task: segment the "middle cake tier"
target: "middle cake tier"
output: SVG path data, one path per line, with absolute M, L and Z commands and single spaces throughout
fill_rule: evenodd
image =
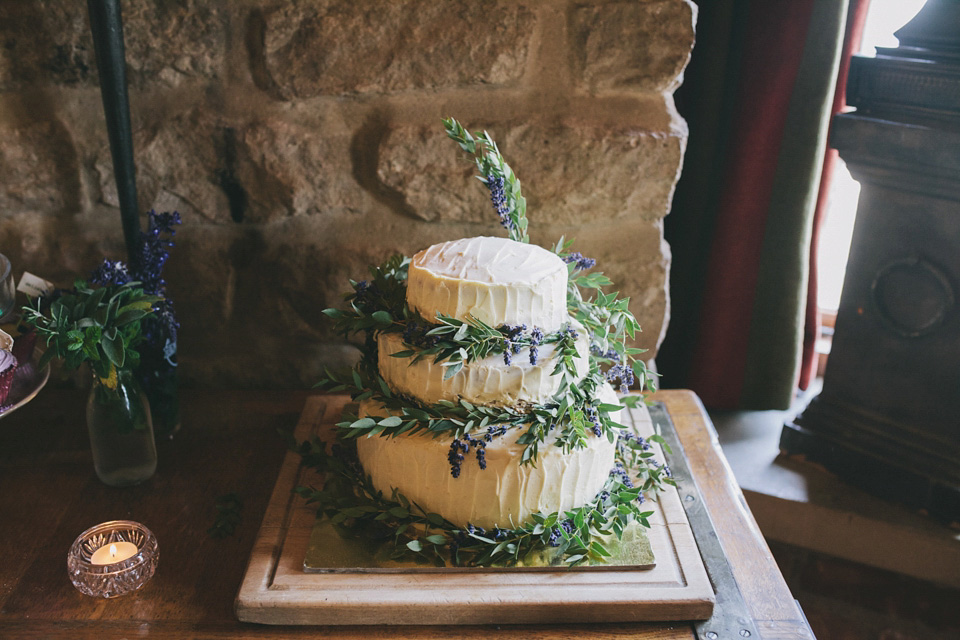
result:
M 426 356 L 416 361 L 413 356 L 393 357 L 392 354 L 407 350 L 400 333 L 380 333 L 378 337 L 378 370 L 391 390 L 413 398 L 425 404 L 433 404 L 441 400 L 456 402 L 460 399 L 476 404 L 499 406 L 516 406 L 522 403 L 544 403 L 556 393 L 561 381 L 561 375 L 552 375 L 557 363 L 554 344 L 541 344 L 536 363 L 531 363 L 528 347 L 513 356 L 509 365 L 504 362 L 503 354 L 495 354 L 466 364 L 453 376 L 443 379 L 448 368 L 434 362 L 434 356 Z M 588 372 L 588 342 L 585 331 L 574 325 L 578 332 L 576 346 L 579 357 L 574 359 L 578 380 Z

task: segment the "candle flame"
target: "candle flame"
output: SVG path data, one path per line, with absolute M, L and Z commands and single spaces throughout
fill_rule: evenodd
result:
M 117 553 L 117 549 L 115 544 L 111 544 L 109 550 L 110 556 L 112 557 L 116 557 Z

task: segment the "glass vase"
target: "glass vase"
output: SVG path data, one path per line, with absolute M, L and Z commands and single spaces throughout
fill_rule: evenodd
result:
M 167 299 L 159 314 L 145 318 L 142 323 L 146 339 L 140 349 L 141 360 L 137 373 L 140 382 L 147 395 L 151 411 L 154 433 L 158 442 L 172 439 L 179 430 L 181 425 L 178 389 L 177 356 L 177 331 L 178 325 L 172 311 L 172 306 Z
M 155 436 L 158 441 L 170 440 L 179 431 L 181 424 L 178 389 L 178 378 L 176 366 L 163 365 L 151 371 L 144 372 L 141 377 L 151 410 L 152 422 Z
M 156 469 L 157 458 L 149 404 L 145 394 L 131 371 L 122 369 L 117 371 L 116 380 L 102 380 L 95 374 L 86 409 L 86 417 L 96 473 L 102 482 L 110 486 L 129 486 L 138 484 L 151 477 Z

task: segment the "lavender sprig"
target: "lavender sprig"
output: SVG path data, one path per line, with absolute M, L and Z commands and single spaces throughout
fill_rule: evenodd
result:
M 575 264 L 575 270 L 584 270 L 592 268 L 596 265 L 596 260 L 591 258 L 584 257 L 580 252 L 574 252 L 562 257 L 562 259 L 566 264 Z
M 163 298 L 153 306 L 155 313 L 142 322 L 144 345 L 141 349 L 141 382 L 147 389 L 151 387 L 151 377 L 164 367 L 176 367 L 177 342 L 180 325 L 177 319 L 173 303 L 166 295 L 166 282 L 162 276 L 163 269 L 169 257 L 168 249 L 174 246 L 171 238 L 175 235 L 174 226 L 181 224 L 181 215 L 177 212 L 165 212 L 161 213 L 151 210 L 147 215 L 147 230 L 140 233 L 141 244 L 139 258 L 133 271 L 122 261 L 105 260 L 91 275 L 90 281 L 103 286 L 122 285 L 134 280 L 140 282 L 145 293 Z
M 455 118 L 445 118 L 443 123 L 449 137 L 458 143 L 462 149 L 473 156 L 479 173 L 478 179 L 487 186 L 491 194 L 491 201 L 502 225 L 507 229 L 509 238 L 516 241 L 528 243 L 530 238 L 527 233 L 526 200 L 522 195 L 520 182 L 501 154 L 496 144 L 487 132 L 470 133 Z

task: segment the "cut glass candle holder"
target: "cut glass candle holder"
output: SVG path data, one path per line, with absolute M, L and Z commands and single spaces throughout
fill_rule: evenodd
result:
M 157 540 L 151 531 L 142 524 L 131 521 L 110 521 L 95 526 L 83 532 L 74 542 L 67 555 L 68 572 L 73 585 L 84 594 L 96 597 L 111 598 L 121 596 L 139 589 L 154 575 L 159 557 Z M 128 545 L 117 543 L 133 543 L 137 551 L 132 555 L 115 562 L 104 564 L 95 563 L 91 557 L 100 549 L 115 545 L 121 548 L 129 548 Z

